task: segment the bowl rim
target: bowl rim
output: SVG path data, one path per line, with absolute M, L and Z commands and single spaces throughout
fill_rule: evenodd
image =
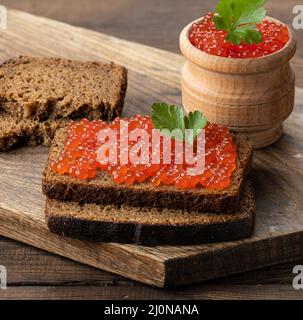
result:
M 287 27 L 289 34 L 289 39 L 285 46 L 278 51 L 265 56 L 253 58 L 232 58 L 213 55 L 198 49 L 189 41 L 189 35 L 192 25 L 200 21 L 203 17 L 194 20 L 184 27 L 180 34 L 180 48 L 183 55 L 193 63 L 199 66 L 220 71 L 220 65 L 225 69 L 223 66 L 228 65 L 230 70 L 231 69 L 239 70 L 239 66 L 254 66 L 259 65 L 260 68 L 268 69 L 276 64 L 281 65 L 282 61 L 280 60 L 285 60 L 285 64 L 295 55 L 297 42 L 292 31 L 287 24 L 284 23 L 277 19 L 267 16 L 264 20 L 272 21 Z

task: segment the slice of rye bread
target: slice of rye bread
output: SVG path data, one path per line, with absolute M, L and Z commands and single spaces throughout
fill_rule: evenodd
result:
M 66 128 L 57 131 L 51 147 L 49 157 L 43 177 L 42 186 L 43 192 L 47 197 L 61 201 L 68 201 L 82 203 L 92 203 L 104 205 L 124 205 L 136 207 L 152 207 L 170 209 L 176 209 L 197 212 L 203 212 L 227 213 L 237 211 L 242 186 L 245 178 L 248 173 L 251 166 L 253 151 L 251 146 L 245 137 L 238 135 L 234 135 L 235 142 L 237 146 L 237 167 L 232 176 L 230 186 L 224 190 L 212 191 L 201 188 L 182 190 L 178 189 L 173 186 L 168 186 L 162 185 L 155 187 L 148 182 L 136 184 L 129 186 L 116 184 L 107 173 L 100 171 L 95 178 L 88 180 L 81 180 L 65 175 L 61 175 L 53 171 L 50 167 L 50 162 L 58 158 L 63 148 L 67 132 Z
M 127 84 L 127 73 L 126 69 L 113 63 L 107 64 L 102 64 L 98 62 L 84 62 L 59 58 L 42 58 L 21 56 L 8 60 L 0 65 L 0 110 L 17 118 L 28 118 L 41 121 L 50 119 L 67 118 L 73 119 L 74 118 L 85 117 L 89 119 L 98 119 L 111 120 L 120 115 L 122 111 Z
M 40 122 L 36 120 L 26 119 L 18 119 L 12 116 L 8 115 L 0 115 L 0 151 L 6 151 L 13 148 L 19 145 L 25 144 L 30 146 L 43 145 L 49 146 L 55 133 L 57 129 L 65 127 L 70 120 L 65 119 L 51 120 Z
M 113 205 L 103 206 L 92 204 L 85 204 L 81 205 L 73 202 L 62 202 L 47 198 L 45 211 L 47 224 L 50 231 L 56 234 L 84 240 L 107 242 L 130 243 L 147 246 L 164 245 L 192 245 L 209 242 L 232 241 L 251 236 L 254 226 L 256 206 L 253 191 L 250 182 L 246 182 L 243 187 L 243 191 L 238 210 L 235 214 L 224 214 L 220 215 L 214 214 L 189 213 L 179 210 L 138 208 L 125 206 L 118 207 Z

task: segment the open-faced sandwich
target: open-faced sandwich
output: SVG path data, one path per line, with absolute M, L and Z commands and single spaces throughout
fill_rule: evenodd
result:
M 138 115 L 131 118 L 117 118 L 110 124 L 101 120 L 70 122 L 68 127 L 57 131 L 51 146 L 49 157 L 43 177 L 43 191 L 46 196 L 46 219 L 50 230 L 57 234 L 82 239 L 109 242 L 134 243 L 144 245 L 181 245 L 208 242 L 234 240 L 250 236 L 253 230 L 255 211 L 255 201 L 251 184 L 246 178 L 250 168 L 252 157 L 252 148 L 245 137 L 231 133 L 228 129 L 218 125 L 209 123 L 199 111 L 184 116 L 182 108 L 163 104 L 153 104 L 151 117 Z

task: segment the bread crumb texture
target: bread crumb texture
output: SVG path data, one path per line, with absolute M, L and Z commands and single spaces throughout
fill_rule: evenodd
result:
M 96 62 L 87 62 L 75 61 L 59 58 L 41 58 L 20 56 L 7 61 L 0 65 L 0 150 L 4 151 L 24 143 L 32 145 L 43 144 L 49 145 L 57 129 L 66 126 L 68 120 L 77 120 L 82 118 L 93 119 L 111 120 L 121 115 L 127 86 L 127 73 L 126 69 L 113 63 L 107 64 Z

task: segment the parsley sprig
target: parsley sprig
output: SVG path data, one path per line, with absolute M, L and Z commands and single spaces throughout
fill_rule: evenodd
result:
M 242 41 L 247 44 L 259 44 L 262 40 L 262 33 L 258 30 L 256 25 L 261 22 L 266 16 L 266 11 L 264 7 L 265 0 L 220 0 L 216 8 L 217 14 L 213 20 L 218 29 L 228 31 L 228 34 L 226 40 L 231 42 L 236 45 L 242 44 Z
M 168 105 L 164 103 L 153 103 L 152 108 L 151 116 L 155 128 L 159 130 L 169 130 L 168 135 L 169 134 L 176 129 L 179 129 L 179 135 L 178 134 L 174 137 L 179 140 L 185 140 L 186 138 L 189 143 L 193 144 L 200 130 L 204 129 L 208 121 L 201 112 L 197 111 L 193 112 L 189 112 L 189 114 L 185 115 L 182 107 L 174 105 Z M 191 134 L 185 134 L 185 129 L 192 129 Z

